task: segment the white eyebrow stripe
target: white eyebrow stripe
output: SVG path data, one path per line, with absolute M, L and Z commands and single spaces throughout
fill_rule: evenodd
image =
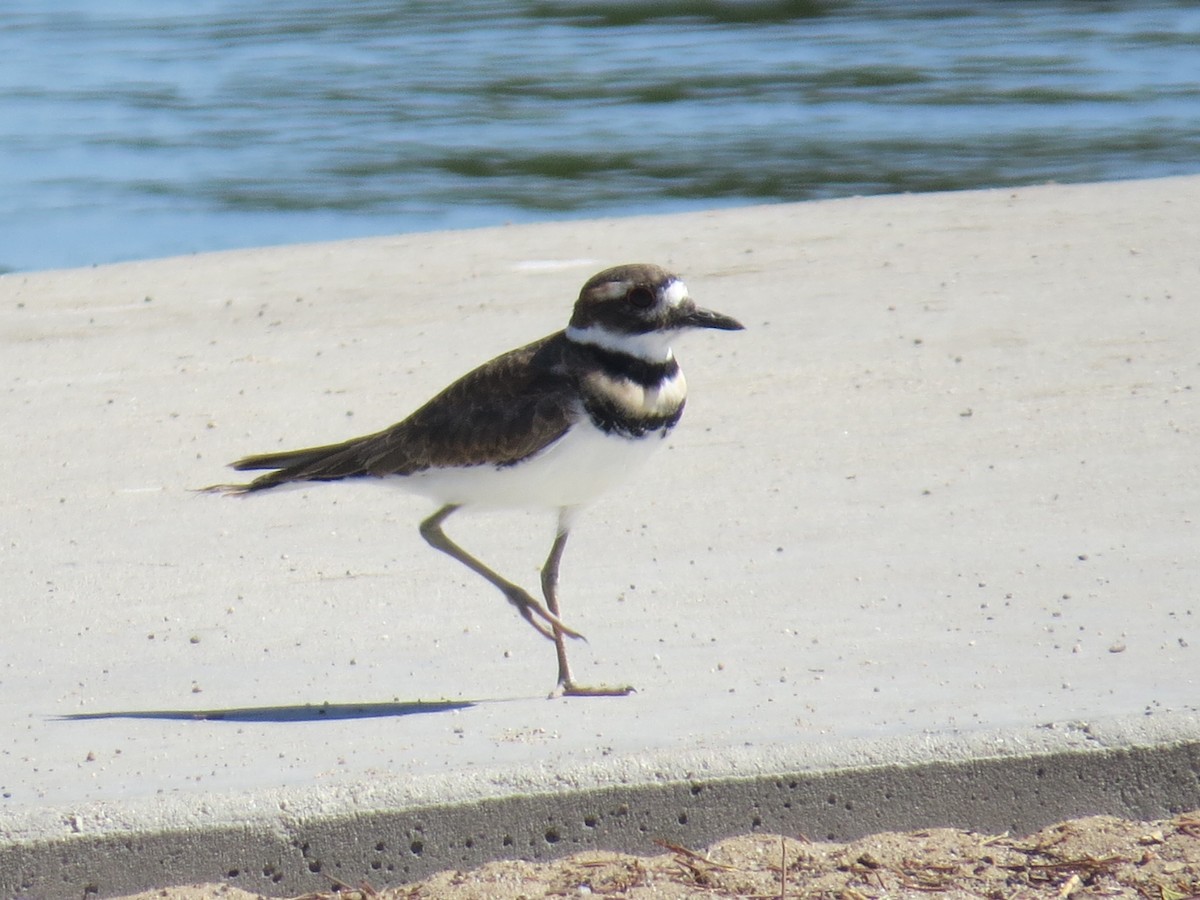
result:
M 629 283 L 622 281 L 615 281 L 602 284 L 597 287 L 596 291 L 600 298 L 606 300 L 615 300 L 623 296 L 630 286 Z

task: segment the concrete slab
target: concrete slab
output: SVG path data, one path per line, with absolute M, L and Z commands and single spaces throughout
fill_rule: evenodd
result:
M 1197 303 L 1200 177 L 1123 183 L 865 199 L 297 246 L 0 278 L 2 575 L 0 655 L 0 895 L 28 897 L 99 895 L 212 878 L 279 896 L 369 878 L 377 886 L 503 855 L 549 856 L 589 846 L 652 851 L 654 836 L 691 844 L 754 828 L 845 838 L 884 827 L 1032 828 L 1069 813 L 1160 815 L 1200 805 L 1200 534 L 1200 307 Z M 415 529 L 428 503 L 372 484 L 326 485 L 234 500 L 188 490 L 229 477 L 222 465 L 244 453 L 341 439 L 391 424 L 471 365 L 562 326 L 581 281 L 599 268 L 639 259 L 680 270 L 699 301 L 742 319 L 745 333 L 699 335 L 677 348 L 692 390 L 683 424 L 646 472 L 582 517 L 563 565 L 566 618 L 591 639 L 572 655 L 580 680 L 635 683 L 631 698 L 548 701 L 554 654 L 491 590 L 424 545 Z M 546 516 L 491 514 L 453 520 L 449 531 L 497 568 L 532 586 L 553 531 Z

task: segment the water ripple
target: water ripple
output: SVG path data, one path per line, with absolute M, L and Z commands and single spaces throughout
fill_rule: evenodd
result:
M 1200 171 L 1200 8 L 1185 2 L 909 2 L 786 0 L 558 0 L 515 4 L 469 0 L 457 4 L 365 2 L 344 6 L 285 0 L 247 14 L 222 0 L 147 5 L 128 0 L 103 6 L 12 0 L 0 14 L 0 260 L 10 269 L 73 265 L 241 246 L 576 216 L 640 213 L 860 194 L 1151 176 Z

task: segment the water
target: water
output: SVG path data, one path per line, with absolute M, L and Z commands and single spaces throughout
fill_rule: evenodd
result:
M 243 0 L 6 0 L 0 11 L 0 267 L 19 270 L 80 265 L 229 248 L 399 232 L 889 192 L 1126 178 L 1200 172 L 1200 5 L 1189 2 L 936 2 L 665 0 L 657 2 L 319 2 L 296 0 L 247 5 Z

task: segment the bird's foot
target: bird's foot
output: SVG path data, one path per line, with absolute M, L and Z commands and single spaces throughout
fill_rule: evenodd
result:
M 566 625 L 558 616 L 549 611 L 524 590 L 516 587 L 514 591 L 506 591 L 506 597 L 518 610 L 523 618 L 536 630 L 545 637 L 556 641 L 555 630 L 566 636 L 587 641 L 583 634 Z
M 605 685 L 591 686 L 580 685 L 572 681 L 568 680 L 559 682 L 554 691 L 549 695 L 550 700 L 562 697 L 579 696 L 609 696 L 613 697 L 626 696 L 636 692 L 631 685 L 609 686 Z

